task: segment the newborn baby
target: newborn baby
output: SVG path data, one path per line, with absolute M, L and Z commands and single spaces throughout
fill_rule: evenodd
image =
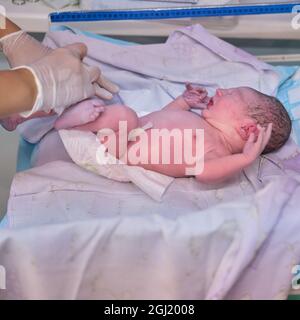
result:
M 205 89 L 188 85 L 185 92 L 161 110 L 139 118 L 131 108 L 119 104 L 106 106 L 99 100 L 93 99 L 84 101 L 70 108 L 56 121 L 55 128 L 59 130 L 70 128 L 97 133 L 100 140 L 114 156 L 130 165 L 136 165 L 174 177 L 183 177 L 194 175 L 199 181 L 207 183 L 221 182 L 231 177 L 252 163 L 260 154 L 274 151 L 281 147 L 287 140 L 291 131 L 291 121 L 286 111 L 282 105 L 276 98 L 265 95 L 253 89 L 246 87 L 227 89 L 218 89 L 213 97 L 209 98 Z M 201 142 L 203 152 L 201 159 L 193 156 L 194 164 L 184 158 L 186 145 L 190 145 L 193 155 Z M 173 136 L 169 144 L 164 144 L 164 139 L 170 137 L 171 130 L 175 130 L 183 136 L 188 129 L 191 134 L 189 141 L 184 139 L 177 139 Z M 188 169 L 197 167 L 197 161 L 204 161 L 204 167 L 192 175 Z M 198 129 L 203 129 L 204 135 L 204 141 L 196 139 Z M 204 108 L 201 116 L 190 110 L 194 108 Z M 157 129 L 160 133 L 159 139 L 154 141 L 153 133 Z M 126 130 L 120 130 L 120 122 L 126 122 Z M 168 152 L 168 163 L 164 162 L 163 157 Z M 178 154 L 182 155 L 182 161 L 178 161 Z M 109 138 L 114 135 L 114 139 Z M 152 161 L 154 157 L 157 161 Z

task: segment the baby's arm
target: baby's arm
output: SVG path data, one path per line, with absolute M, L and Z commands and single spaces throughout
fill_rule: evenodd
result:
M 271 135 L 272 129 L 272 124 L 269 124 L 267 129 L 262 128 L 258 126 L 260 131 L 256 143 L 254 133 L 251 133 L 248 140 L 245 145 L 242 153 L 238 154 L 234 154 L 220 158 L 209 160 L 204 163 L 204 170 L 201 174 L 196 176 L 196 179 L 201 182 L 208 183 L 212 183 L 221 182 L 229 178 L 238 173 L 249 165 L 256 160 L 263 151 L 269 140 Z
M 233 176 L 241 171 L 246 167 L 252 163 L 242 154 L 235 154 L 223 157 L 205 161 L 204 165 L 204 169 L 201 174 L 196 176 L 196 178 L 199 182 L 208 183 L 217 183 L 222 182 Z
M 188 111 L 191 108 L 185 100 L 182 95 L 181 95 L 174 100 L 163 108 L 162 110 L 184 110 Z
M 163 110 L 184 110 L 188 111 L 192 108 L 206 108 L 206 106 L 209 100 L 206 89 L 205 89 L 201 87 L 193 87 L 192 85 L 188 84 L 187 83 L 186 88 L 186 89 L 183 94 L 178 97 L 173 101 L 163 108 Z

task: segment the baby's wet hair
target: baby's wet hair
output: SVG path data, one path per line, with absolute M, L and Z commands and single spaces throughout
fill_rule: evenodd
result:
M 269 141 L 263 152 L 263 154 L 275 151 L 282 147 L 288 139 L 291 133 L 292 125 L 291 120 L 286 110 L 281 102 L 276 98 L 271 96 L 266 95 L 253 89 L 256 93 L 258 98 L 255 102 L 248 104 L 248 115 L 264 128 L 268 128 L 267 127 L 269 123 L 273 123 L 272 133 Z

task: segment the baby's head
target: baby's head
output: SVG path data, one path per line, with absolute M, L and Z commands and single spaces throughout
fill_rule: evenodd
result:
M 223 131 L 232 132 L 233 127 L 243 141 L 247 141 L 251 133 L 258 134 L 258 130 L 257 125 L 267 128 L 269 123 L 273 123 L 272 135 L 264 151 L 266 153 L 274 151 L 280 148 L 289 138 L 291 131 L 291 121 L 287 112 L 279 100 L 274 97 L 266 95 L 248 87 L 238 87 L 240 88 L 222 89 L 218 89 L 205 110 L 203 112 L 203 117 L 209 122 Z

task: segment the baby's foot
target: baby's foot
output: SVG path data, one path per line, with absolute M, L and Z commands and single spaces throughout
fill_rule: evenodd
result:
M 64 112 L 56 121 L 54 127 L 58 130 L 71 128 L 89 123 L 95 121 L 105 109 L 103 100 L 98 99 L 88 99 L 77 104 L 71 107 Z
M 188 84 L 187 83 L 185 92 L 183 93 L 183 97 L 188 105 L 192 108 L 206 108 L 208 101 L 209 103 L 210 98 L 208 97 L 208 93 L 206 89 L 198 86 L 199 87 L 194 87 L 190 84 Z
M 19 115 L 12 115 L 12 116 L 2 119 L 0 119 L 0 123 L 3 127 L 5 129 L 8 131 L 14 131 L 17 127 L 20 124 L 26 120 Z

